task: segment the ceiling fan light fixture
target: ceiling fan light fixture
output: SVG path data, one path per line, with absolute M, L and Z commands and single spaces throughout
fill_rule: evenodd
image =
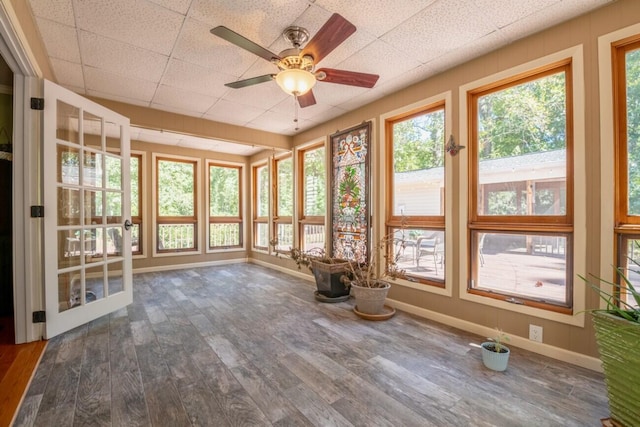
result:
M 287 69 L 279 72 L 276 76 L 276 81 L 283 91 L 290 95 L 299 96 L 304 94 L 313 88 L 316 83 L 316 77 L 311 72 L 300 69 Z

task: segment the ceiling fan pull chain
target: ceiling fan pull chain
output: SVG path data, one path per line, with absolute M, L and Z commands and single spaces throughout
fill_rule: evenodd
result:
M 299 130 L 298 123 L 298 97 L 297 93 L 294 93 L 293 100 L 294 98 L 294 115 L 295 131 L 297 131 Z

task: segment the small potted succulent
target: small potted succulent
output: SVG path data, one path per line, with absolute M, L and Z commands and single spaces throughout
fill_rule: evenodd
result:
M 504 345 L 504 342 L 510 340 L 508 336 L 499 329 L 496 329 L 497 333 L 494 337 L 487 339 L 490 341 L 483 342 L 481 345 L 483 362 L 486 367 L 495 371 L 503 371 L 507 369 L 510 352 L 510 349 Z

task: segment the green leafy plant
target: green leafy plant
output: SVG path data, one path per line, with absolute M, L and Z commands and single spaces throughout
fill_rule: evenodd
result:
M 640 323 L 640 294 L 636 289 L 621 267 L 616 267 L 615 269 L 618 276 L 621 280 L 618 282 L 609 281 L 590 274 L 589 277 L 578 275 L 584 281 L 606 302 L 606 308 L 589 310 L 587 311 L 592 311 L 607 312 L 635 323 Z M 601 284 L 606 284 L 611 286 L 612 292 L 605 291 L 601 288 Z M 631 295 L 635 305 L 629 304 L 624 296 Z M 638 268 L 640 268 L 640 263 L 632 258 L 627 258 Z M 640 244 L 636 241 L 636 247 L 640 250 Z M 631 270 L 634 272 L 640 274 L 640 270 Z
M 503 353 L 508 351 L 505 348 L 504 342 L 509 342 L 510 340 L 509 336 L 504 333 L 500 328 L 496 328 L 496 334 L 494 337 L 490 337 L 487 339 L 493 342 L 493 346 L 486 346 L 487 350 L 493 351 L 497 353 Z

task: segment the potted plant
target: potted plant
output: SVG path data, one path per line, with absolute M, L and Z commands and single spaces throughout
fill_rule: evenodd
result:
M 510 340 L 508 336 L 499 329 L 496 328 L 497 332 L 494 338 L 488 338 L 489 340 L 481 344 L 483 362 L 486 367 L 495 371 L 504 371 L 507 367 L 510 353 L 510 349 L 503 344 L 506 341 Z
M 351 274 L 351 287 L 355 302 L 354 312 L 365 319 L 374 320 L 383 320 L 391 317 L 396 312 L 391 307 L 388 313 L 384 313 L 386 297 L 390 288 L 390 284 L 386 279 L 388 278 L 392 280 L 405 277 L 405 272 L 399 268 L 397 262 L 404 247 L 404 242 L 396 238 L 393 233 L 383 237 L 375 244 L 367 262 L 363 263 L 352 262 L 348 264 Z M 377 263 L 382 253 L 387 265 L 383 270 L 379 271 Z
M 309 267 L 315 278 L 317 288 L 316 299 L 323 302 L 335 302 L 342 301 L 348 298 L 350 293 L 348 276 L 349 272 L 348 261 L 335 258 L 327 257 L 323 248 L 314 248 L 307 251 L 303 251 L 297 248 L 291 248 L 289 254 L 290 258 L 296 263 L 299 269 L 303 266 Z
M 640 295 L 622 268 L 617 267 L 616 271 L 620 279 L 619 284 L 592 276 L 595 282 L 579 275 L 606 303 L 606 308 L 590 310 L 595 331 L 596 340 L 604 372 L 611 415 L 612 420 L 624 426 L 631 426 L 640 425 L 640 308 Z M 613 291 L 610 293 L 600 288 L 601 283 L 610 285 Z M 640 267 L 638 262 L 630 258 L 636 267 Z M 632 298 L 633 303 L 628 303 L 627 296 Z M 640 273 L 636 269 L 633 273 Z

